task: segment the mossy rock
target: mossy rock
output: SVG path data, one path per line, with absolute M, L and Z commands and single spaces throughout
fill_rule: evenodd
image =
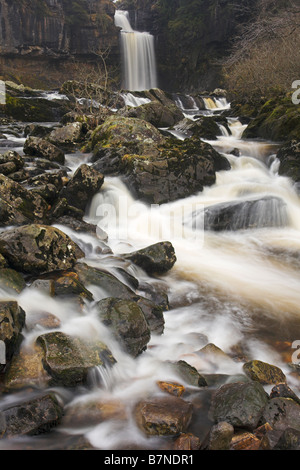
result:
M 261 361 L 255 360 L 251 360 L 253 361 L 249 361 L 243 365 L 243 369 L 246 375 L 253 380 L 265 385 L 270 384 L 275 384 L 279 383 L 286 382 L 286 376 L 279 367 Z
M 0 268 L 0 287 L 4 288 L 6 290 L 18 293 L 18 294 L 22 292 L 25 288 L 26 287 L 26 283 L 23 276 L 18 272 L 12 269 L 8 268 Z
M 7 93 L 6 104 L 2 106 L 4 114 L 19 121 L 26 122 L 58 122 L 68 110 L 65 104 L 40 98 L 33 98 L 29 99 L 21 97 L 11 96 Z
M 37 338 L 36 343 L 42 347 L 44 353 L 43 362 L 44 367 L 47 372 L 52 378 L 53 384 L 69 387 L 74 387 L 78 385 L 86 383 L 89 371 L 94 367 L 99 366 L 111 366 L 116 362 L 111 353 L 103 343 L 88 344 L 79 338 L 68 335 L 61 332 L 51 332 L 42 335 Z

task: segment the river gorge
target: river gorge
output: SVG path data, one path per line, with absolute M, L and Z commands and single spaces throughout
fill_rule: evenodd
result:
M 255 121 L 241 114 L 224 90 L 168 93 L 158 88 L 153 37 L 149 33 L 137 32 L 130 26 L 126 12 L 117 10 L 115 20 L 119 28 L 123 59 L 124 89 L 117 93 L 102 122 L 96 126 L 91 115 L 76 114 L 70 83 L 58 90 L 40 91 L 6 81 L 7 107 L 0 126 L 0 192 L 1 196 L 0 267 L 0 288 L 3 332 L 8 356 L 1 363 L 0 450 L 38 449 L 43 450 L 156 450 L 165 451 L 286 449 L 300 439 L 300 394 L 298 349 L 300 339 L 299 302 L 300 202 L 298 180 L 281 168 L 298 150 L 295 141 L 286 145 L 279 139 L 252 137 Z M 32 119 L 44 105 L 49 119 Z M 90 107 L 99 107 L 96 96 Z M 28 118 L 19 118 L 20 108 Z

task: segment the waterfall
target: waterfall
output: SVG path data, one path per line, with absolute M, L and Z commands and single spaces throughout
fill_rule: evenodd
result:
M 132 91 L 140 91 L 157 87 L 156 58 L 155 60 L 154 36 L 147 32 L 142 32 L 134 31 L 130 24 L 128 12 L 126 11 L 117 10 L 115 14 L 115 25 L 121 28 L 121 51 L 123 63 L 123 88 Z

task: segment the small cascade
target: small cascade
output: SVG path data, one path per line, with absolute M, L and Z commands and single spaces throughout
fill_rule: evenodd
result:
M 204 98 L 203 98 L 206 109 L 214 112 L 215 111 L 222 111 L 230 108 L 230 104 L 228 103 L 226 98 L 206 97 Z
M 115 14 L 115 25 L 121 28 L 121 51 L 123 63 L 123 88 L 130 91 L 140 91 L 157 87 L 157 80 L 156 63 L 154 43 L 154 36 L 147 32 L 139 32 L 132 29 L 129 19 L 129 15 L 127 11 L 117 10 Z
M 134 94 L 130 93 L 122 93 L 122 96 L 124 100 L 126 106 L 135 107 L 151 102 L 151 100 L 150 99 L 136 96 Z

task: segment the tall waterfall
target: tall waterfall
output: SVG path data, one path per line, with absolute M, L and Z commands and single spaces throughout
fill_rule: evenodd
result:
M 132 91 L 140 91 L 157 87 L 157 80 L 156 63 L 154 43 L 154 37 L 150 33 L 134 31 L 130 24 L 128 12 L 126 11 L 117 10 L 115 14 L 115 25 L 121 28 L 121 49 L 123 64 L 123 88 Z

